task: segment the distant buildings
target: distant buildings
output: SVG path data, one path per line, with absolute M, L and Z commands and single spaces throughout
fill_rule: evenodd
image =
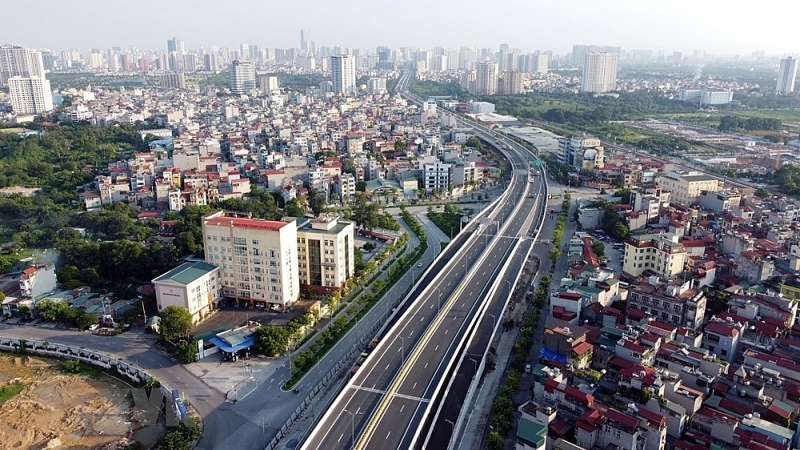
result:
M 269 94 L 277 92 L 280 90 L 278 76 L 267 76 L 259 78 L 259 88 L 263 94 Z
M 340 94 L 350 94 L 355 92 L 356 82 L 355 57 L 351 55 L 339 55 L 330 57 L 331 65 L 331 70 L 333 85 L 333 92 Z
M 790 57 L 781 60 L 778 72 L 776 88 L 776 94 L 788 94 L 794 92 L 794 87 L 796 79 L 797 67 L 797 59 Z
M 728 90 L 715 90 L 693 89 L 683 89 L 680 93 L 680 100 L 685 102 L 698 103 L 701 105 L 720 105 L 730 103 L 733 99 L 733 92 Z
M 619 53 L 588 53 L 585 57 L 585 63 L 583 69 L 582 86 L 581 91 L 586 92 L 601 93 L 615 90 L 617 79 L 617 69 Z
M 230 70 L 230 88 L 232 93 L 239 95 L 247 93 L 256 88 L 255 68 L 253 62 L 248 60 L 236 60 L 231 63 Z
M 8 79 L 12 77 L 21 77 L 25 78 L 32 77 L 38 77 L 43 78 L 45 75 L 44 66 L 41 53 L 37 51 L 23 47 L 14 45 L 2 45 L 0 48 L 0 85 L 7 85 Z
M 596 53 L 613 53 L 618 55 L 621 54 L 621 47 L 609 46 L 585 45 L 573 45 L 572 61 L 575 66 L 580 68 L 585 66 L 586 60 L 585 58 L 587 54 Z
M 500 94 L 505 95 L 517 95 L 523 92 L 524 83 L 523 74 L 516 70 L 511 71 L 507 71 L 503 73 Z
M 671 201 L 685 205 L 691 205 L 697 203 L 700 197 L 702 191 L 717 192 L 721 190 L 720 181 L 715 177 L 694 171 L 687 172 L 683 171 L 672 171 L 664 176 L 658 177 L 656 182 L 665 190 L 671 192 Z

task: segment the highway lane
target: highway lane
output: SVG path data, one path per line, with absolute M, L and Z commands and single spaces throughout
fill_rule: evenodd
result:
M 414 308 L 392 332 L 388 342 L 382 342 L 348 387 L 346 393 L 338 400 L 333 411 L 329 411 L 303 448 L 347 448 L 351 446 L 357 423 L 359 431 L 369 422 L 368 418 L 386 394 L 386 388 L 392 384 L 393 376 L 401 367 L 411 341 L 421 334 L 436 315 L 419 315 L 425 304 L 431 311 L 435 305 L 439 308 L 438 292 L 430 291 L 427 296 L 416 303 Z M 390 403 L 396 402 L 399 413 L 417 415 L 416 422 L 421 418 L 419 406 L 429 401 L 434 377 L 444 368 L 441 361 L 448 361 L 454 350 L 453 343 L 462 341 L 466 320 L 472 318 L 479 303 L 475 301 L 497 275 L 498 258 L 507 257 L 517 238 L 501 237 L 495 240 L 500 243 L 494 251 L 489 253 L 488 270 L 481 270 L 462 290 L 470 303 L 463 301 L 459 304 L 460 296 L 448 302 L 453 307 L 445 310 L 445 315 L 440 317 L 437 325 L 450 319 L 461 324 L 456 328 L 445 326 L 437 327 L 438 335 L 426 336 L 424 344 L 439 352 L 419 359 L 413 351 L 411 355 L 423 370 L 433 371 L 433 374 L 416 374 L 407 380 L 407 385 L 402 384 L 396 394 L 392 393 Z M 515 206 L 524 206 L 528 212 L 533 210 L 533 198 L 526 207 L 526 201 L 519 203 L 520 198 L 526 199 L 527 179 L 514 183 L 510 201 L 505 201 L 497 217 L 501 219 L 508 216 Z M 403 430 L 397 433 L 397 423 L 390 423 L 383 441 L 379 444 L 380 448 L 392 448 L 392 443 L 384 441 L 409 439 L 414 438 Z M 467 256 L 484 249 L 487 240 L 479 239 L 471 242 L 467 250 Z M 450 288 L 456 280 L 451 273 L 445 275 L 435 287 Z M 526 220 L 523 216 L 512 223 L 515 232 L 519 231 Z M 376 435 L 382 434 L 384 430 L 374 425 Z M 393 409 L 391 422 L 395 422 L 398 416 Z M 518 159 L 517 164 L 527 166 L 524 160 Z M 397 441 L 394 448 L 405 446 Z M 443 291 L 448 297 L 452 291 Z M 455 266 L 462 264 L 459 259 Z M 454 337 L 448 341 L 447 335 Z

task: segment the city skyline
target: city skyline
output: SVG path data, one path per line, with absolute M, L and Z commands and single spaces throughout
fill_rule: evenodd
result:
M 696 3 L 685 0 L 674 0 L 668 10 L 654 5 L 614 0 L 600 3 L 583 0 L 567 3 L 550 3 L 510 0 L 493 4 L 491 9 L 473 0 L 458 2 L 448 1 L 432 3 L 419 0 L 393 4 L 376 4 L 362 0 L 317 3 L 306 0 L 287 3 L 266 2 L 256 3 L 234 0 L 212 10 L 194 2 L 179 1 L 166 3 L 143 0 L 140 7 L 121 15 L 113 3 L 92 2 L 92 9 L 76 8 L 74 3 L 48 1 L 15 5 L 18 14 L 0 21 L 3 32 L 0 41 L 34 48 L 69 49 L 88 49 L 94 47 L 134 47 L 146 50 L 166 50 L 166 40 L 177 36 L 185 41 L 186 49 L 214 46 L 237 46 L 243 43 L 282 48 L 300 48 L 300 30 L 307 30 L 317 45 L 368 48 L 384 45 L 394 47 L 470 46 L 495 48 L 502 43 L 528 51 L 551 49 L 557 54 L 568 54 L 574 44 L 599 44 L 620 46 L 624 48 L 690 52 L 698 48 L 714 54 L 748 54 L 759 49 L 776 56 L 798 52 L 791 27 L 776 26 L 774 12 L 780 10 L 790 17 L 792 10 L 800 13 L 800 6 L 774 0 L 766 0 L 746 14 L 724 8 L 718 0 Z M 243 11 L 247 17 L 264 17 L 262 26 L 240 26 Z M 207 17 L 213 17 L 216 23 L 208 23 Z M 655 23 L 669 26 L 654 27 Z

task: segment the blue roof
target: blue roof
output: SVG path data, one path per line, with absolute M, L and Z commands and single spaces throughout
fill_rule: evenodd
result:
M 210 339 L 209 342 L 210 342 L 218 347 L 223 351 L 230 353 L 249 348 L 254 345 L 254 336 L 250 335 L 245 338 L 234 345 L 230 344 L 224 340 L 216 336 Z

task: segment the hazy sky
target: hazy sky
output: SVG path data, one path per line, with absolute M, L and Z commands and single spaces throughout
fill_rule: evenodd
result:
M 551 49 L 558 54 L 569 53 L 573 44 L 617 45 L 627 49 L 643 49 L 690 52 L 698 48 L 717 54 L 748 54 L 756 49 L 775 54 L 800 52 L 800 39 L 795 22 L 800 14 L 800 0 L 674 0 L 666 1 L 644 0 L 267 0 L 131 0 L 42 0 L 18 1 L 2 0 L 0 10 L 0 42 L 54 50 L 117 46 L 166 50 L 166 39 L 175 36 L 184 39 L 187 50 L 212 45 L 233 46 L 244 43 L 270 47 L 299 47 L 299 29 L 308 29 L 317 44 L 362 48 L 384 45 L 395 47 L 471 46 L 496 48 L 503 42 L 526 51 Z

